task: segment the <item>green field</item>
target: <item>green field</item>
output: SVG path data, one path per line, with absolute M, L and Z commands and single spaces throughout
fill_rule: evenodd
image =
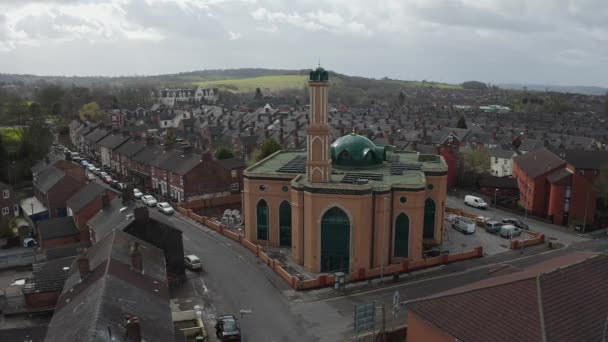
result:
M 450 84 L 434 82 L 424 82 L 424 83 L 420 81 L 401 81 L 401 83 L 408 87 L 430 87 L 444 89 L 462 89 L 462 86 L 457 84 Z
M 239 93 L 254 92 L 256 88 L 265 89 L 269 89 L 272 91 L 277 91 L 289 89 L 301 89 L 306 83 L 308 76 L 306 75 L 274 75 L 272 76 L 263 76 L 257 77 L 236 79 L 194 82 L 195 85 L 203 87 L 216 87 L 221 89 Z

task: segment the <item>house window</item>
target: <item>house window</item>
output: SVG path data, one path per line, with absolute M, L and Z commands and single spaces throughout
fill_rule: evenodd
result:
M 496 163 L 498 163 L 498 157 L 494 157 L 495 164 Z
M 504 164 L 506 165 L 508 160 L 506 159 L 504 159 Z
M 239 183 L 234 183 L 232 184 L 231 185 L 231 191 L 238 191 L 240 186 L 239 187 Z
M 15 216 L 19 216 L 19 206 L 18 204 L 14 204 L 14 210 Z
M 2 208 L 2 215 L 8 215 L 9 213 L 9 207 L 6 207 Z
M 231 176 L 232 178 L 236 178 L 237 176 L 237 170 L 231 170 Z
M 5 199 L 9 198 L 10 194 L 10 191 L 6 189 L 4 190 L 3 191 L 3 198 Z

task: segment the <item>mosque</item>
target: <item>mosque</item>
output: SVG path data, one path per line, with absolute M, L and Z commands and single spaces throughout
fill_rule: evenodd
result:
M 447 187 L 447 165 L 442 156 L 394 151 L 392 146 L 377 146 L 366 137 L 352 133 L 331 142 L 331 129 L 328 123 L 328 72 L 320 67 L 309 74 L 310 111 L 306 151 L 281 150 L 246 169 L 244 173 L 243 207 L 245 222 L 245 237 L 252 242 L 263 246 L 290 247 L 293 260 L 311 272 L 350 272 L 422 259 L 425 248 L 440 244 L 443 236 L 443 224 Z

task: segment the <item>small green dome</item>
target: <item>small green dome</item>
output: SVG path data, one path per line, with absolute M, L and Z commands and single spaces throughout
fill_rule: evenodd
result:
M 312 71 L 310 71 L 309 76 L 309 81 L 318 82 L 327 82 L 329 77 L 328 78 L 328 73 L 326 70 L 319 66 L 316 70 Z
M 332 162 L 334 165 L 355 166 L 367 166 L 381 164 L 386 158 L 385 146 L 377 146 L 370 140 L 363 136 L 353 133 L 339 138 L 331 144 L 331 152 Z

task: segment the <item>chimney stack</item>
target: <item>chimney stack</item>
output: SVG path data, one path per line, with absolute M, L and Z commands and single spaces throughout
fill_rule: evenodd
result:
M 148 222 L 149 216 L 148 208 L 146 207 L 138 207 L 133 210 L 133 213 L 136 221 L 140 224 L 144 224 Z
M 104 209 L 108 207 L 109 205 L 109 197 L 107 193 L 103 193 L 101 196 L 102 205 L 102 209 Z
M 140 273 L 142 273 L 143 269 L 143 261 L 141 251 L 139 248 L 139 242 L 133 240 L 130 244 L 131 269 Z
M 79 249 L 79 254 L 77 260 L 78 268 L 81 280 L 83 280 L 90 272 L 90 266 L 89 261 L 87 256 L 85 255 L 86 249 L 82 248 L 84 249 Z
M 129 316 L 129 314 L 126 318 L 125 326 L 126 324 L 126 330 L 127 340 L 133 342 L 141 342 L 141 326 L 139 318 L 136 316 Z

